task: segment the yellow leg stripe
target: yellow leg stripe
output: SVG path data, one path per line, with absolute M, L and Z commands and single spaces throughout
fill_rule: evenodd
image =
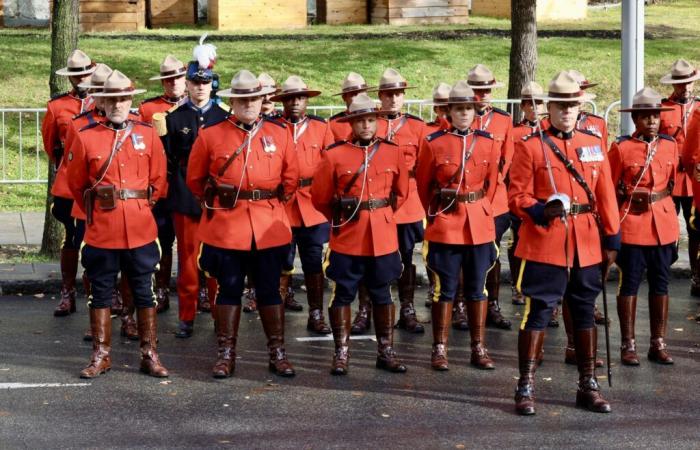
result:
M 522 294 L 522 291 L 521 286 L 524 273 L 524 271 L 526 264 L 526 260 L 522 258 L 520 265 L 518 276 L 516 284 L 516 289 L 518 293 Z
M 151 286 L 152 300 L 156 308 L 158 305 L 157 297 L 154 288 L 156 282 L 155 277 L 160 268 L 160 261 L 162 257 L 162 248 L 158 238 L 156 238 L 155 242 L 157 246 L 159 254 L 158 263 L 155 268 L 155 270 L 151 278 Z
M 619 274 L 618 277 L 618 288 L 617 293 L 618 297 L 620 295 L 623 279 L 623 273 L 621 268 L 618 263 L 617 265 Z
M 500 249 L 498 245 L 497 245 L 495 241 L 492 242 L 495 248 L 496 252 L 496 257 L 494 261 L 485 274 L 489 275 L 487 274 L 495 267 L 497 262 L 499 261 L 500 255 Z M 488 292 L 486 288 L 486 277 L 485 276 L 485 280 L 484 285 L 482 291 L 485 296 L 488 296 Z
M 284 276 L 290 276 L 294 274 L 296 270 L 292 269 L 287 271 L 286 270 L 282 270 L 281 274 Z
M 525 309 L 522 321 L 520 326 L 520 330 L 524 330 L 527 322 L 530 311 L 531 303 L 531 298 L 529 297 L 525 297 Z
M 433 288 L 432 302 L 436 303 L 439 302 L 440 295 L 441 291 L 441 285 L 440 278 L 437 272 L 433 270 L 428 266 L 428 262 L 429 242 L 426 240 L 424 240 L 422 246 L 422 254 L 426 270 L 429 270 L 433 274 L 434 290 Z
M 211 276 L 208 272 L 202 269 L 200 260 L 202 255 L 203 247 L 204 243 L 200 242 L 199 250 L 197 258 L 197 264 L 198 270 L 202 271 L 205 275 L 206 277 L 211 278 L 216 278 Z
M 689 225 L 692 230 L 697 231 L 697 228 L 695 222 L 695 215 L 696 209 L 694 205 L 690 207 L 692 208 L 691 209 L 689 221 Z
M 328 279 L 326 275 L 326 271 L 330 264 L 330 258 L 331 250 L 329 246 L 325 251 L 324 259 L 322 265 L 322 270 L 324 277 Z M 336 283 L 332 280 L 329 279 L 331 290 L 331 295 L 329 301 L 328 307 L 330 308 L 334 301 L 335 297 Z

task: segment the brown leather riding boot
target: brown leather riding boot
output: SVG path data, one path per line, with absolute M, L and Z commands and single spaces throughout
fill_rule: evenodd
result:
M 503 316 L 499 303 L 499 297 L 501 270 L 501 265 L 499 261 L 496 261 L 493 268 L 488 272 L 486 282 L 486 287 L 488 299 L 488 307 L 486 321 L 487 326 L 510 330 L 512 327 L 512 323 Z
M 427 269 L 426 272 L 429 284 L 428 287 L 427 295 L 425 303 L 426 308 L 432 308 L 433 299 L 435 291 L 435 273 L 431 270 Z
M 55 317 L 67 316 L 72 313 L 76 312 L 76 291 L 75 287 L 79 256 L 79 250 L 63 248 L 60 254 L 60 264 L 62 280 L 62 286 L 60 294 L 61 298 L 53 313 Z
M 452 315 L 452 301 L 442 302 L 433 302 L 431 312 L 433 336 L 433 343 L 431 357 L 431 367 L 435 370 L 440 371 L 444 371 L 448 370 L 447 346 Z
M 465 331 L 469 329 L 469 324 L 467 316 L 467 307 L 464 298 L 463 275 L 460 271 L 458 286 L 453 305 L 452 324 L 452 328 L 458 330 Z
M 103 308 L 97 309 L 93 308 L 89 308 L 90 322 L 92 333 L 93 351 L 89 365 L 82 370 L 80 374 L 80 378 L 94 378 L 110 370 L 111 366 L 111 317 L 109 308 Z
M 484 370 L 491 370 L 495 368 L 494 362 L 489 356 L 486 348 L 484 344 L 486 315 L 488 307 L 487 301 L 467 301 L 468 318 L 470 330 L 471 346 L 471 354 L 470 363 L 477 368 Z
M 621 333 L 621 364 L 631 366 L 637 366 L 640 364 L 636 350 L 635 335 L 635 320 L 636 314 L 637 296 L 617 296 L 617 309 Z
M 230 377 L 233 373 L 235 369 L 236 357 L 236 345 L 241 313 L 241 305 L 218 305 L 215 312 L 215 317 L 217 332 L 218 353 L 216 362 L 212 370 L 212 374 L 214 378 L 223 378 Z
M 515 394 L 515 406 L 516 412 L 520 415 L 535 415 L 534 379 L 538 357 L 542 350 L 544 338 L 544 331 L 538 330 L 520 330 L 518 340 L 518 356 L 520 376 Z
M 91 285 L 88 277 L 87 276 L 86 272 L 83 272 L 82 277 L 83 288 L 84 288 L 86 298 L 88 299 L 88 302 L 92 300 L 91 295 L 92 297 Z M 83 336 L 83 341 L 92 342 L 92 328 L 90 325 Z
M 576 349 L 576 355 L 579 374 L 579 380 L 576 398 L 576 405 L 594 412 L 607 413 L 611 412 L 610 404 L 604 399 L 600 391 L 600 387 L 595 376 L 597 341 L 597 329 L 594 327 L 588 329 L 576 330 L 574 334 Z
M 335 345 L 335 349 L 330 373 L 334 375 L 346 375 L 348 371 L 349 361 L 349 345 L 351 321 L 351 309 L 349 305 L 344 306 L 334 307 L 329 308 L 329 314 L 333 335 Z
M 367 289 L 364 285 L 364 283 L 360 283 L 358 291 L 358 301 L 359 305 L 358 310 L 351 327 L 351 334 L 354 335 L 363 334 L 370 330 L 371 324 L 372 306 Z
M 268 340 L 267 344 L 270 358 L 269 363 L 269 370 L 277 375 L 284 377 L 293 377 L 295 373 L 293 366 L 288 360 L 284 346 L 284 316 L 285 304 L 261 306 L 258 309 L 263 328 Z
M 404 329 L 411 333 L 424 333 L 424 327 L 417 319 L 414 304 L 414 300 L 416 277 L 416 266 L 412 265 L 405 268 L 401 276 L 398 281 L 398 289 L 400 304 L 400 316 L 399 320 L 396 324 L 397 328 Z
M 325 321 L 323 313 L 323 305 L 324 277 L 323 273 L 318 273 L 314 274 L 305 274 L 305 282 L 307 290 L 307 300 L 309 307 L 309 316 L 307 322 L 307 330 L 317 334 L 327 335 L 331 333 L 331 330 Z
M 394 317 L 395 313 L 393 304 L 383 305 L 375 305 L 373 307 L 373 316 L 375 324 L 375 330 L 378 347 L 378 352 L 376 362 L 376 367 L 394 373 L 403 373 L 407 371 L 406 366 L 400 361 L 393 348 L 393 331 Z
M 140 341 L 141 358 L 140 371 L 154 377 L 163 378 L 169 375 L 168 371 L 161 363 L 157 351 L 157 330 L 156 307 L 151 307 L 147 308 L 137 308 L 137 322 Z
M 155 274 L 155 286 L 157 306 L 157 313 L 161 313 L 166 311 L 170 308 L 169 289 L 172 270 L 172 254 L 162 254 L 158 270 Z
M 132 292 L 126 277 L 122 276 L 120 283 L 120 288 L 122 295 L 122 303 L 123 301 L 122 313 L 120 316 L 121 322 L 120 335 L 134 341 L 139 340 L 138 330 L 133 316 L 135 311 L 134 301 Z
M 700 297 L 700 264 L 698 263 L 698 259 L 700 247 L 700 241 L 695 233 L 689 233 L 688 240 L 688 245 L 689 259 L 691 271 L 691 282 L 690 295 L 696 297 Z
M 666 333 L 668 314 L 669 298 L 668 294 L 663 295 L 655 294 L 650 294 L 649 299 L 649 307 L 651 332 L 650 347 L 648 353 L 648 360 L 662 364 L 669 365 L 675 363 L 667 351 L 666 344 L 664 340 Z
M 575 343 L 573 330 L 574 330 L 573 320 L 566 300 L 563 300 L 561 306 L 561 314 L 564 322 L 567 339 L 567 345 L 565 351 L 565 364 L 575 365 L 577 364 Z M 604 363 L 602 359 L 597 358 L 595 362 L 597 367 L 603 367 Z
M 293 311 L 303 311 L 303 306 L 295 300 L 294 294 L 295 296 L 294 290 L 292 284 L 292 276 L 283 274 L 280 278 L 280 286 L 279 290 L 284 306 L 284 308 Z

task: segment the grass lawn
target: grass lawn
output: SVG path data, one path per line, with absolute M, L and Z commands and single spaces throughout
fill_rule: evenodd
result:
M 398 33 L 414 31 L 483 28 L 509 28 L 509 21 L 474 17 L 467 27 L 375 27 L 363 26 L 341 27 L 316 26 L 291 33 L 296 35 L 381 32 L 398 34 L 390 37 L 353 40 L 333 37 L 317 40 L 295 40 L 217 41 L 215 32 L 210 40 L 218 47 L 219 60 L 215 69 L 227 85 L 236 70 L 246 68 L 255 72 L 267 71 L 281 82 L 290 74 L 299 74 L 311 87 L 323 90 L 323 95 L 312 100 L 312 104 L 338 104 L 341 99 L 330 95 L 337 92 L 341 79 L 351 70 L 364 74 L 369 84 L 376 84 L 384 67 L 396 67 L 417 88 L 409 93 L 410 98 L 429 98 L 434 85 L 441 81 L 451 83 L 465 77 L 469 68 L 479 62 L 491 66 L 499 80 L 507 80 L 510 39 L 497 37 L 473 37 L 456 40 L 407 40 Z M 0 107 L 43 107 L 48 96 L 48 74 L 51 48 L 49 35 L 46 31 L 0 30 L 0 78 L 4 81 L 0 94 Z M 601 85 L 594 89 L 599 110 L 618 99 L 620 88 L 620 41 L 612 39 L 570 38 L 540 38 L 537 80 L 544 85 L 559 69 L 576 68 Z M 137 85 L 149 88 L 147 96 L 159 94 L 160 88 L 157 82 L 149 82 L 148 78 L 156 73 L 162 57 L 171 52 L 186 61 L 202 30 L 159 30 L 143 33 L 148 36 L 163 35 L 163 39 L 143 41 L 128 39 L 104 39 L 103 35 L 81 36 L 80 47 L 96 59 L 121 70 L 134 79 Z M 668 91 L 657 82 L 676 58 L 683 57 L 700 65 L 700 36 L 693 28 L 700 19 L 700 6 L 696 0 L 678 0 L 647 8 L 647 25 L 656 37 L 646 41 L 646 82 L 662 92 Z M 44 206 L 45 185 L 0 185 L 0 210 L 42 210 Z M 587 20 L 568 24 L 541 24 L 540 29 L 619 29 L 620 7 L 592 11 Z M 8 153 L 7 173 L 14 174 L 19 168 L 18 158 Z M 33 158 L 25 157 L 25 178 L 30 178 L 36 171 Z M 192 35 L 192 41 L 169 41 L 167 35 Z M 36 145 L 33 130 L 24 136 L 25 147 Z M 7 135 L 8 148 L 13 148 L 18 138 Z M 506 97 L 506 88 L 494 92 L 497 97 Z M 38 173 L 47 172 L 43 159 Z M 22 64 L 16 64 L 17 55 L 22 55 Z

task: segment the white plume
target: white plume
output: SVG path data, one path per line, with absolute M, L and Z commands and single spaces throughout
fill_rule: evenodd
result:
M 200 38 L 198 46 L 194 47 L 193 54 L 193 59 L 197 61 L 200 69 L 212 69 L 216 61 L 216 47 L 211 44 L 203 44 L 208 35 L 206 33 Z

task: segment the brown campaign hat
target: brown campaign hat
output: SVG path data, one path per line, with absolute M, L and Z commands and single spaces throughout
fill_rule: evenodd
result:
M 587 93 L 582 90 L 578 82 L 566 71 L 560 71 L 550 82 L 548 86 L 548 90 L 547 94 L 539 96 L 535 95 L 533 98 L 549 102 L 584 102 L 594 99 L 595 95 Z
M 95 70 L 96 66 L 89 56 L 79 49 L 75 49 L 67 59 L 67 66 L 56 71 L 55 74 L 62 76 L 75 76 L 91 74 Z
M 77 86 L 82 89 L 102 89 L 106 80 L 113 71 L 110 67 L 105 64 L 98 63 L 95 70 L 92 74 L 89 80 L 84 83 L 81 83 Z
M 348 122 L 360 117 L 371 115 L 375 115 L 377 116 L 382 114 L 377 107 L 377 104 L 365 93 L 359 93 L 352 101 L 348 109 L 348 113 L 337 121 L 340 122 Z
M 221 97 L 241 98 L 262 96 L 276 92 L 276 87 L 264 86 L 258 78 L 254 74 L 247 70 L 240 70 L 233 78 L 229 89 L 225 89 L 218 92 L 217 95 Z
M 633 97 L 633 103 L 631 107 L 618 110 L 622 112 L 657 111 L 655 112 L 668 111 L 672 111 L 673 108 L 662 105 L 662 97 L 658 92 L 651 88 L 645 87 L 636 93 Z
M 364 78 L 359 74 L 354 72 L 350 72 L 345 78 L 342 83 L 340 93 L 332 94 L 335 96 L 351 93 L 360 92 L 366 92 L 369 88 L 366 83 Z
M 156 76 L 149 78 L 149 80 L 159 80 L 178 77 L 186 75 L 187 71 L 187 66 L 181 61 L 172 55 L 167 55 L 163 62 L 161 63 L 160 68 L 160 74 Z
M 380 79 L 379 85 L 375 88 L 369 90 L 378 92 L 395 90 L 412 89 L 416 87 L 412 86 L 409 86 L 405 78 L 396 70 L 392 68 L 389 68 L 385 70 Z
M 282 85 L 282 87 L 275 96 L 273 96 L 270 100 L 274 102 L 280 101 L 286 98 L 294 96 L 316 97 L 322 93 L 316 90 L 309 90 L 305 82 L 298 76 L 292 74 Z
M 569 74 L 579 83 L 580 87 L 584 90 L 594 86 L 598 86 L 598 83 L 592 83 L 588 81 L 584 74 L 576 70 L 568 70 Z
M 274 88 L 276 93 L 278 90 L 277 84 L 276 82 L 272 76 L 265 72 L 263 72 L 258 76 L 258 80 L 264 88 Z
M 660 79 L 660 84 L 677 84 L 688 83 L 700 79 L 700 74 L 696 68 L 684 59 L 678 59 L 673 65 L 670 73 L 667 74 Z
M 534 99 L 539 101 L 538 97 L 543 96 L 544 92 L 543 88 L 537 83 L 533 81 L 529 81 L 521 90 L 521 100 L 532 100 Z
M 104 83 L 102 90 L 91 94 L 94 97 L 110 97 L 133 96 L 147 91 L 144 89 L 136 89 L 132 81 L 128 77 L 118 70 L 114 70 L 108 77 Z
M 483 64 L 476 64 L 468 73 L 467 79 L 469 86 L 473 89 L 486 89 L 499 88 L 504 86 L 502 82 L 497 82 L 491 70 Z
M 427 105 L 442 106 L 446 106 L 447 102 L 451 88 L 449 84 L 442 82 L 434 87 L 432 95 L 432 100 L 427 100 L 423 103 Z
M 455 84 L 451 89 L 446 103 L 449 105 L 456 104 L 466 104 L 481 103 L 485 100 L 478 100 L 475 95 L 474 91 L 467 80 L 458 80 Z

